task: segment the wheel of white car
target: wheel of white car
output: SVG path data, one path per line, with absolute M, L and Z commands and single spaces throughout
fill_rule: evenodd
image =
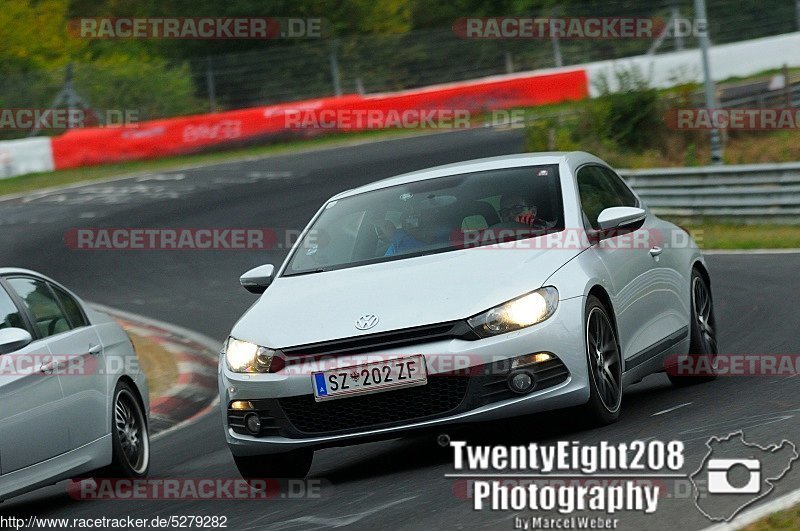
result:
M 711 381 L 715 379 L 716 375 L 713 370 L 718 351 L 716 335 L 716 324 L 710 287 L 704 278 L 697 270 L 693 270 L 691 280 L 691 317 L 689 325 L 690 331 L 690 340 L 689 355 L 707 358 L 708 363 L 702 365 L 711 368 L 711 374 L 681 376 L 667 373 L 669 378 L 673 385 L 678 387 Z
M 590 394 L 589 402 L 584 406 L 589 423 L 602 425 L 613 423 L 618 419 L 622 400 L 622 367 L 620 349 L 614 328 L 603 303 L 596 296 L 589 296 L 587 300 L 585 319 L 585 334 Z
M 112 412 L 112 433 L 113 459 L 111 464 L 102 474 L 113 477 L 140 478 L 146 476 L 149 470 L 150 458 L 149 433 L 145 415 L 137 395 L 133 388 L 127 382 L 122 381 L 117 384 L 114 394 Z

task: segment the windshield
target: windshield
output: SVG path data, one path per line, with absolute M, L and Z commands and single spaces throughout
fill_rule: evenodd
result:
M 329 202 L 293 253 L 283 275 L 290 275 L 338 269 L 371 263 L 409 258 L 426 254 L 486 245 L 563 230 L 563 208 L 557 165 L 542 165 L 455 175 L 413 182 L 364 193 Z

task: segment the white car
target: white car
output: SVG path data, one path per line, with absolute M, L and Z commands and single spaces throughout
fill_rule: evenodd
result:
M 0 268 L 0 500 L 69 478 L 94 475 L 135 478 L 147 475 L 150 461 L 148 430 L 148 387 L 130 338 L 110 317 L 87 306 L 74 294 L 50 278 L 25 269 Z
M 242 286 L 262 296 L 234 326 L 221 354 L 219 383 L 226 438 L 240 472 L 246 477 L 301 476 L 309 471 L 314 449 L 398 436 L 412 430 L 512 417 L 558 408 L 579 407 L 594 423 L 610 423 L 619 416 L 624 386 L 661 370 L 677 356 L 691 353 L 714 360 L 716 344 L 709 275 L 701 253 L 686 231 L 655 216 L 605 162 L 585 152 L 514 155 L 459 163 L 390 178 L 338 194 L 322 206 L 276 273 L 272 265 L 260 266 L 241 277 Z M 714 378 L 670 375 L 675 384 L 684 384 Z

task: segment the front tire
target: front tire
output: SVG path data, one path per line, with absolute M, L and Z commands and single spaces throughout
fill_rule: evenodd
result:
M 691 290 L 691 311 L 689 356 L 697 356 L 705 359 L 704 366 L 711 369 L 708 374 L 682 376 L 668 373 L 669 378 L 673 385 L 679 387 L 706 382 L 716 379 L 716 374 L 713 369 L 718 352 L 716 333 L 716 324 L 710 287 L 701 274 L 694 268 L 690 282 Z
M 149 433 L 145 415 L 136 391 L 126 382 L 120 381 L 115 388 L 112 405 L 112 437 L 113 455 L 111 464 L 96 475 L 100 477 L 127 478 L 136 479 L 146 477 L 149 471 L 150 459 Z
M 608 314 L 608 310 L 597 297 L 590 295 L 587 300 L 585 315 L 585 335 L 590 393 L 589 402 L 583 407 L 587 422 L 593 425 L 606 425 L 618 421 L 622 399 L 622 368 L 620 348 L 614 328 Z
M 277 478 L 300 479 L 305 477 L 309 472 L 313 458 L 313 450 L 307 449 L 301 449 L 284 453 L 253 456 L 233 456 L 237 468 L 244 479 L 256 479 Z

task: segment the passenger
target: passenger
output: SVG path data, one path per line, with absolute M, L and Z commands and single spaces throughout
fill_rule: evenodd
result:
M 499 214 L 502 222 L 514 222 L 519 223 L 533 227 L 537 225 L 545 226 L 542 221 L 537 219 L 538 208 L 530 200 L 521 195 L 514 194 L 512 195 L 506 195 L 501 198 Z

